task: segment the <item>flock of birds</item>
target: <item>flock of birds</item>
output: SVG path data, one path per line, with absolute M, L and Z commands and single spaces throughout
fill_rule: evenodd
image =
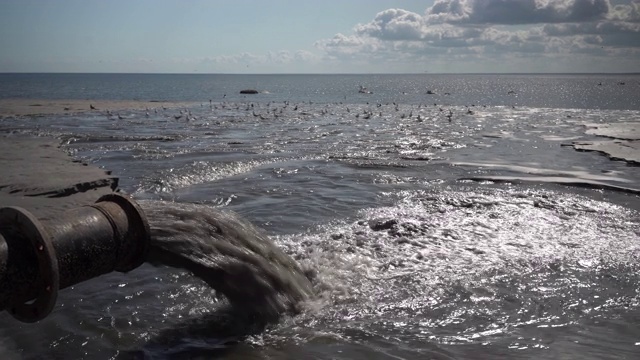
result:
M 221 102 L 214 102 L 211 98 L 209 101 L 209 110 L 230 110 L 230 109 L 250 111 L 253 116 L 265 120 L 272 118 L 276 119 L 283 116 L 284 112 L 291 109 L 296 112 L 302 107 L 303 103 L 292 105 L 286 100 L 281 107 L 276 106 L 274 102 L 268 102 L 265 109 L 256 111 L 263 103 L 259 102 L 253 103 L 235 103 L 226 101 L 226 95 L 225 93 Z M 176 120 L 197 121 L 198 117 L 194 115 L 189 108 L 180 109 L 178 113 L 169 114 L 168 111 L 177 109 L 173 107 L 161 106 L 161 115 Z M 449 105 L 439 105 L 434 103 L 433 106 L 439 110 L 450 123 L 453 119 L 455 114 L 453 109 L 457 108 Z M 123 116 L 120 112 L 113 112 L 107 109 L 105 113 L 109 120 L 125 120 L 133 117 L 137 117 L 137 114 L 131 114 L 127 116 Z M 356 118 L 369 119 L 377 114 L 371 109 L 365 109 L 364 111 L 353 113 Z M 158 108 L 149 109 L 147 106 L 144 115 L 147 118 L 151 117 L 151 112 L 158 116 Z M 473 115 L 476 113 L 473 109 L 476 105 L 465 106 L 464 115 Z M 413 118 L 413 110 L 408 113 L 401 112 L 400 118 Z M 382 110 L 383 104 L 377 102 L 376 107 L 378 108 L 377 115 L 382 117 Z M 393 105 L 395 112 L 399 112 L 400 105 L 395 102 L 384 104 L 387 105 Z M 419 122 L 425 119 L 424 114 L 418 113 L 416 118 Z M 310 110 L 300 110 L 300 115 L 311 115 Z M 432 90 L 427 90 L 425 95 L 436 95 L 436 92 Z M 323 109 L 320 115 L 325 115 L 330 112 L 330 109 Z M 100 110 L 90 103 L 90 109 L 94 111 Z M 506 93 L 509 95 L 517 95 L 515 91 L 511 90 Z M 346 106 L 346 112 L 351 114 L 351 109 Z M 426 109 L 426 105 L 420 104 L 417 111 L 424 106 Z M 72 109 L 65 106 L 64 111 L 69 111 Z M 618 82 L 617 85 L 625 85 L 625 82 Z M 452 95 L 448 91 L 443 95 Z M 332 105 L 344 105 L 340 102 Z M 602 81 L 596 85 L 602 86 Z M 203 102 L 199 106 L 204 107 Z M 406 91 L 402 93 L 406 96 Z M 314 104 L 309 101 L 309 105 Z M 511 107 L 515 109 L 515 104 Z
M 209 100 L 208 109 L 213 112 L 232 112 L 239 116 L 246 115 L 262 120 L 277 119 L 283 117 L 306 117 L 330 115 L 348 117 L 354 117 L 358 119 L 370 119 L 374 117 L 398 117 L 402 119 L 414 119 L 419 122 L 424 121 L 433 114 L 429 108 L 433 109 L 451 123 L 455 115 L 474 115 L 475 104 L 464 106 L 463 111 L 458 107 L 434 103 L 432 107 L 426 104 L 412 105 L 402 105 L 396 102 L 385 103 L 347 104 L 339 102 L 319 106 L 311 101 L 293 104 L 288 101 L 278 102 L 230 102 L 226 101 L 216 102 Z M 144 117 L 149 118 L 153 112 L 154 117 L 160 116 L 178 121 L 192 122 L 199 119 L 188 106 L 183 108 L 162 106 L 158 108 L 145 108 Z M 109 120 L 124 120 L 139 117 L 139 112 L 132 112 L 124 116 L 119 112 L 114 112 L 106 109 L 105 114 Z M 96 111 L 101 111 L 91 104 L 90 109 Z M 204 108 L 205 104 L 201 103 L 199 108 Z M 486 104 L 481 106 L 486 108 Z
M 179 120 L 185 117 L 187 121 L 198 120 L 198 118 L 192 114 L 191 110 L 187 109 L 179 109 L 179 114 L 173 115 L 174 120 Z M 108 119 L 113 120 L 117 119 L 118 120 L 125 120 L 131 117 L 126 117 L 121 115 L 119 111 L 115 113 L 108 109 L 104 112 Z M 150 117 L 150 111 L 154 112 L 154 114 L 158 114 L 158 109 L 154 108 L 151 110 L 147 107 L 145 109 L 145 117 L 148 118 Z M 161 108 L 164 113 L 171 108 L 163 106 Z M 99 110 L 91 104 L 90 105 L 91 110 Z

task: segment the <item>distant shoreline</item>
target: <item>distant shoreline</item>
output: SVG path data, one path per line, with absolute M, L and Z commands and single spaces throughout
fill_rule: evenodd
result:
M 162 107 L 172 108 L 184 106 L 191 106 L 193 102 L 151 101 L 125 100 L 88 100 L 66 99 L 59 100 L 45 99 L 32 99 L 20 98 L 18 99 L 0 99 L 0 118 L 15 116 L 32 116 L 55 115 L 68 115 L 76 113 L 99 112 L 115 112 L 125 110 L 137 110 L 152 109 Z M 95 108 L 91 110 L 91 105 Z

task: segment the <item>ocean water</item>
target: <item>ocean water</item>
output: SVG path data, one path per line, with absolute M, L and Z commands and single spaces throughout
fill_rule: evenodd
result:
M 0 355 L 4 358 L 116 358 L 325 359 L 634 359 L 640 356 L 640 265 L 640 167 L 593 152 L 579 152 L 569 146 L 572 142 L 604 139 L 586 132 L 588 124 L 640 123 L 640 75 L 260 75 L 0 74 L 0 98 L 167 100 L 185 102 L 180 108 L 119 111 L 123 119 L 99 111 L 66 115 L 0 119 L 0 131 L 6 135 L 56 136 L 71 155 L 109 170 L 120 178 L 120 187 L 142 202 L 160 200 L 234 211 L 268 233 L 275 244 L 313 274 L 314 297 L 302 304 L 302 311 L 256 332 L 250 320 L 227 310 L 224 299 L 201 280 L 182 270 L 145 265 L 128 274 L 109 274 L 62 291 L 53 314 L 37 324 L 22 324 L 0 313 Z M 247 87 L 262 91 L 254 96 L 238 94 Z M 357 93 L 365 85 L 372 94 Z

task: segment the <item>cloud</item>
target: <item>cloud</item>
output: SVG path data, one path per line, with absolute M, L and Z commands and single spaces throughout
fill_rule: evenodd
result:
M 630 65 L 633 71 L 640 71 L 640 63 L 636 60 L 640 53 L 640 1 L 636 0 L 612 6 L 609 0 L 437 0 L 422 14 L 395 8 L 379 12 L 370 22 L 355 25 L 352 34 L 337 34 L 332 38 L 317 41 L 315 45 L 330 60 L 375 61 L 399 62 L 409 60 L 428 63 L 452 61 L 459 58 L 471 62 L 475 60 L 488 62 L 527 56 L 533 58 L 570 58 L 580 56 L 580 62 L 585 63 L 603 56 L 626 56 L 625 64 Z M 566 60 L 569 67 L 572 61 Z
M 320 60 L 317 54 L 303 50 L 294 51 L 282 50 L 280 51 L 271 51 L 264 54 L 256 54 L 245 52 L 233 55 L 226 55 L 203 58 L 196 61 L 200 62 L 225 65 L 234 64 L 259 65 L 290 64 L 300 62 L 308 62 Z
M 610 12 L 608 18 L 611 20 L 615 21 L 636 22 L 640 22 L 640 1 L 635 1 L 628 5 L 617 5 L 613 7 Z
M 385 46 L 382 41 L 374 37 L 353 35 L 349 36 L 339 33 L 330 39 L 319 40 L 315 44 L 316 48 L 322 50 L 331 57 L 354 57 L 375 53 L 383 49 Z
M 622 24 L 615 25 L 617 29 L 635 31 L 636 27 L 627 25 L 626 23 L 640 18 L 640 6 L 636 3 L 628 5 L 618 5 L 612 8 L 608 0 L 436 0 L 433 6 L 427 9 L 424 16 L 419 14 L 401 9 L 390 9 L 379 12 L 371 22 L 364 24 L 359 24 L 354 27 L 355 36 L 339 34 L 340 39 L 334 40 L 343 42 L 347 47 L 351 44 L 360 44 L 364 41 L 359 37 L 371 37 L 386 41 L 432 41 L 436 43 L 446 40 L 453 42 L 457 40 L 479 37 L 486 27 L 495 26 L 550 24 L 561 24 L 556 29 L 569 28 L 564 24 L 573 24 L 573 29 L 594 27 L 597 24 L 615 21 Z M 608 25 L 598 25 L 603 29 Z M 581 24 L 586 24 L 583 28 Z
M 426 24 L 423 17 L 419 14 L 401 9 L 389 9 L 382 12 L 378 13 L 373 21 L 367 24 L 355 26 L 355 32 L 360 35 L 364 34 L 375 37 L 387 40 L 419 40 L 424 32 Z
M 610 5 L 608 0 L 436 0 L 433 6 L 427 9 L 426 18 L 428 22 L 437 23 L 473 24 L 477 25 L 488 24 L 516 25 L 521 24 L 555 23 L 568 22 L 582 22 L 603 19 L 609 11 Z
M 599 22 L 595 23 L 577 23 L 555 24 L 548 24 L 543 26 L 543 32 L 548 36 L 570 36 L 584 34 L 615 35 L 614 34 L 640 34 L 640 23 L 614 22 Z

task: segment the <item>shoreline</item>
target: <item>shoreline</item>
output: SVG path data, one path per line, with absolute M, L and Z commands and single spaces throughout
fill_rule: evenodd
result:
M 171 108 L 192 106 L 195 102 L 157 101 L 127 100 L 91 100 L 69 99 L 0 99 L 0 118 L 54 115 L 68 115 L 92 112 L 99 113 L 108 111 L 137 110 L 153 109 L 163 107 Z

